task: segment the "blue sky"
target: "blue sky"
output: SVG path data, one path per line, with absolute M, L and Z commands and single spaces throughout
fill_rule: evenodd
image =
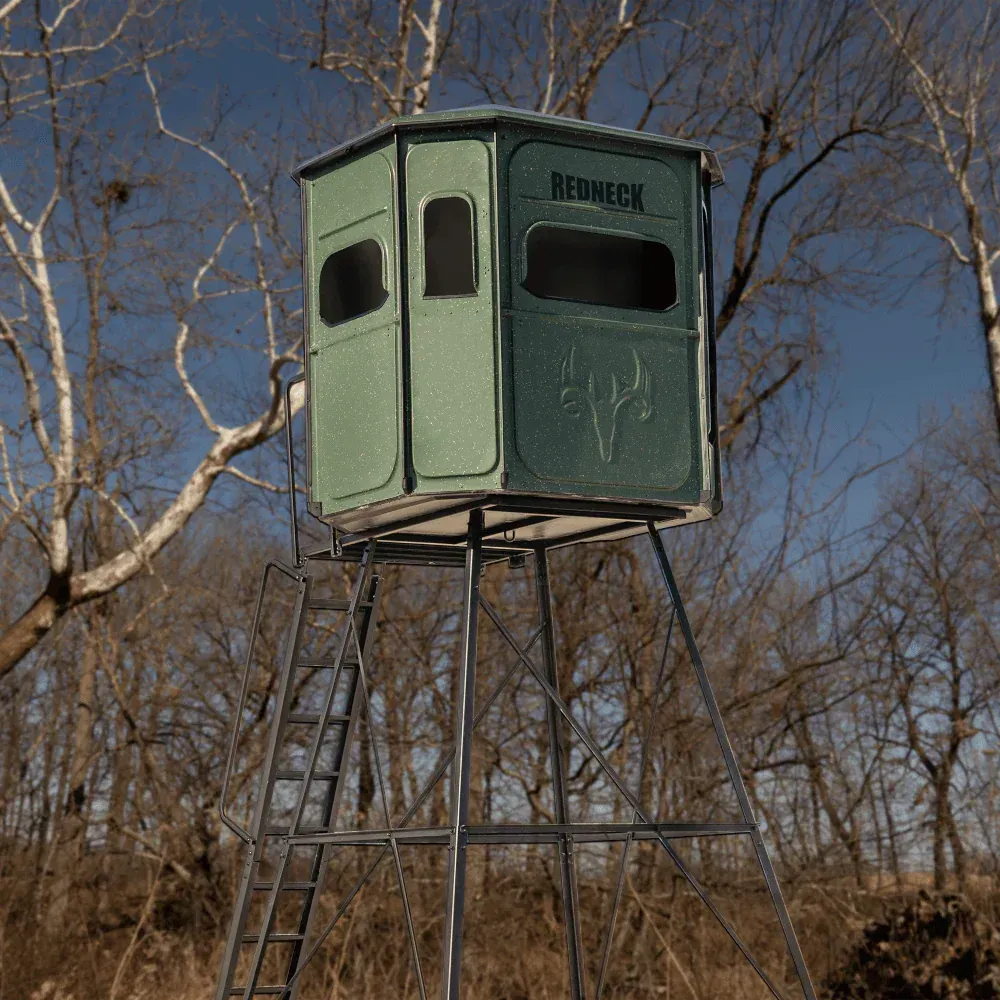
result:
M 909 442 L 918 429 L 920 415 L 935 407 L 940 417 L 956 406 L 966 408 L 975 396 L 988 392 L 984 345 L 973 316 L 939 318 L 933 314 L 933 304 L 929 302 L 922 308 L 873 310 L 865 312 L 839 310 L 835 320 L 839 362 L 830 376 L 836 378 L 846 423 L 861 423 L 869 407 L 876 431 L 887 447 Z

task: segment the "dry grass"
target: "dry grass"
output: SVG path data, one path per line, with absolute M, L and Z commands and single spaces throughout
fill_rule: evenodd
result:
M 200 1000 L 212 996 L 237 868 L 230 857 L 222 884 L 187 884 L 132 859 L 126 872 L 81 872 L 58 931 L 47 919 L 45 888 L 7 868 L 2 881 L 2 941 L 0 945 L 0 1000 Z M 752 1000 L 770 995 L 704 907 L 647 844 L 636 852 L 618 919 L 604 995 L 609 1000 L 655 997 L 671 1000 L 706 1000 L 722 996 Z M 463 995 L 469 1000 L 553 1000 L 567 996 L 563 929 L 552 855 L 518 855 L 507 849 L 472 864 L 466 928 Z M 393 868 L 383 864 L 322 947 L 303 982 L 302 1000 L 377 999 L 418 997 Z M 842 879 L 801 883 L 787 894 L 790 908 L 818 984 L 842 966 L 864 923 L 915 890 L 884 887 L 863 891 Z M 796 996 L 772 908 L 748 870 L 711 881 L 712 896 L 788 996 Z M 439 992 L 443 882 L 441 855 L 413 854 L 403 859 L 428 997 Z M 593 995 L 607 923 L 611 861 L 603 868 L 585 857 L 580 887 L 589 994 Z M 361 870 L 361 857 L 332 870 L 322 903 L 327 918 Z M 996 906 L 996 897 L 982 898 L 984 910 Z

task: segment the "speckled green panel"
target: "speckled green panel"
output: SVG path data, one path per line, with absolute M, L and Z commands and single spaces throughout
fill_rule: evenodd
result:
M 499 460 L 496 394 L 496 338 L 494 320 L 494 277 L 490 147 L 482 141 L 453 139 L 413 145 L 406 154 L 406 186 L 408 207 L 409 297 L 413 459 L 418 491 L 439 489 L 436 480 L 448 477 L 466 479 L 494 471 Z M 424 209 L 429 201 L 442 196 L 458 196 L 469 203 L 474 224 L 475 295 L 435 298 L 425 297 L 424 235 L 423 230 Z
M 692 251 L 694 247 L 691 164 L 680 161 L 677 167 L 654 157 L 628 156 L 546 142 L 523 143 L 508 161 L 511 295 L 510 347 L 513 388 L 513 442 L 523 468 L 538 481 L 534 488 L 615 497 L 665 497 L 696 503 L 702 483 L 697 278 Z M 665 311 L 618 308 L 534 297 L 523 285 L 527 274 L 526 241 L 533 226 L 541 223 L 666 243 L 675 258 L 678 302 Z M 532 486 L 514 469 L 511 484 L 521 488 Z M 594 190 L 597 184 L 616 193 L 597 199 Z
M 517 454 L 538 479 L 624 488 L 664 490 L 679 488 L 690 475 L 692 462 L 688 331 L 635 326 L 613 331 L 599 321 L 551 317 L 515 317 L 513 321 L 514 410 Z
M 391 146 L 342 165 L 308 183 L 307 209 L 309 308 L 309 372 L 312 427 L 311 493 L 313 501 L 321 503 L 326 513 L 399 494 L 402 482 L 400 433 L 399 322 L 393 152 Z M 332 253 L 367 239 L 375 239 L 382 247 L 384 258 L 383 282 L 389 295 L 380 309 L 330 327 L 319 314 L 318 281 L 323 263 Z

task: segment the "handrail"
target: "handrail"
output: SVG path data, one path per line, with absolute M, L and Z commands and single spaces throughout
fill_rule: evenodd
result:
M 258 635 L 268 577 L 272 569 L 276 569 L 296 582 L 301 582 L 302 576 L 295 570 L 276 560 L 271 560 L 266 564 L 262 576 L 257 599 L 241 687 L 225 769 L 220 797 L 220 820 L 235 834 L 248 844 L 253 844 L 253 836 L 229 814 L 226 807 L 238 746 L 239 737 L 242 727 L 242 718 L 248 694 L 254 654 Z
M 294 567 L 300 567 L 302 563 L 299 540 L 296 506 L 296 492 L 294 460 L 291 406 L 290 396 L 292 387 L 305 381 L 305 373 L 303 372 L 287 380 L 284 390 L 285 437 L 286 447 L 286 458 L 288 477 L 290 523 L 293 560 Z

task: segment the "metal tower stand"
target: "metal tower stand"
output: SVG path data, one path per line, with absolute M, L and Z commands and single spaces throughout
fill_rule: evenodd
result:
M 783 996 L 674 847 L 674 840 L 713 836 L 749 835 L 805 1000 L 817 999 L 661 538 L 652 519 L 644 523 L 672 606 L 666 644 L 679 623 L 742 816 L 742 823 L 655 822 L 558 693 L 554 623 L 545 544 L 499 542 L 497 529 L 487 531 L 482 506 L 470 509 L 464 548 L 417 536 L 359 539 L 350 550 L 340 551 L 334 537 L 330 548 L 302 553 L 299 540 L 291 427 L 290 391 L 301 375 L 287 382 L 285 393 L 286 439 L 293 566 L 268 562 L 261 582 L 221 796 L 221 819 L 246 845 L 246 857 L 215 998 L 267 996 L 296 1000 L 303 973 L 383 859 L 391 854 L 420 999 L 427 996 L 399 845 L 433 845 L 448 849 L 441 1000 L 459 1000 L 468 846 L 478 844 L 557 846 L 571 1000 L 602 1000 L 631 848 L 635 842 L 657 842 L 777 1000 Z M 381 580 L 374 567 L 382 563 L 465 566 L 455 742 L 399 821 L 392 822 L 372 715 L 368 667 L 379 608 Z M 472 734 L 516 674 L 527 669 L 544 692 L 555 824 L 470 825 L 469 821 Z M 246 830 L 228 812 L 227 805 L 269 577 L 275 571 L 297 585 L 252 820 Z M 586 988 L 574 849 L 576 844 L 622 842 L 616 886 L 594 991 Z M 565 773 L 564 738 L 568 726 L 633 811 L 630 823 L 571 823 Z M 484 563 L 533 557 L 539 623 L 522 646 L 479 588 Z M 385 824 L 380 830 L 336 830 L 353 743 L 364 714 Z M 331 847 L 375 847 L 378 851 L 325 926 L 317 930 L 316 918 Z M 516 656 L 479 708 L 475 708 L 478 622 L 482 610 Z M 350 599 L 321 599 L 313 593 L 312 563 L 337 559 L 358 563 Z M 343 629 L 332 661 L 302 655 L 312 615 L 343 614 Z M 451 766 L 448 826 L 427 828 L 409 826 Z M 325 677 L 319 711 L 295 710 L 304 673 Z M 304 725 L 309 736 L 305 765 L 287 767 L 290 728 Z M 639 786 L 649 757 L 666 649 L 642 746 Z M 274 921 L 280 906 L 294 916 L 294 931 L 277 931 Z M 276 805 L 278 783 L 291 784 L 297 791 Z M 260 876 L 269 848 L 278 852 L 268 877 Z M 250 927 L 254 899 L 263 899 L 262 916 Z M 265 966 L 277 981 L 261 983 Z M 540 642 L 541 666 L 531 655 Z
M 675 620 L 680 626 L 742 815 L 742 823 L 656 822 L 559 695 L 546 548 L 532 545 L 539 623 L 523 647 L 479 589 L 484 557 L 503 558 L 508 554 L 485 547 L 483 510 L 469 513 L 467 546 L 449 556 L 464 555 L 464 586 L 455 743 L 404 815 L 393 824 L 385 795 L 385 779 L 373 731 L 374 769 L 384 808 L 384 827 L 374 830 L 334 830 L 335 820 L 343 792 L 346 767 L 363 707 L 367 726 L 372 727 L 368 666 L 380 591 L 375 562 L 426 562 L 433 553 L 402 548 L 389 540 L 367 542 L 360 554 L 356 581 L 350 601 L 322 601 L 311 596 L 310 561 L 331 553 L 300 556 L 295 537 L 297 568 L 268 564 L 252 633 L 255 642 L 268 573 L 277 570 L 289 576 L 299 588 L 290 626 L 290 640 L 278 681 L 277 708 L 271 725 L 256 808 L 249 831 L 232 820 L 225 807 L 253 656 L 250 650 L 223 793 L 223 820 L 247 845 L 246 862 L 215 998 L 267 995 L 294 999 L 304 970 L 382 860 L 391 853 L 404 915 L 415 977 L 421 1000 L 427 995 L 399 851 L 400 845 L 435 845 L 448 848 L 442 981 L 442 1000 L 459 1000 L 468 846 L 474 844 L 557 844 L 571 1000 L 601 1000 L 631 846 L 637 841 L 656 841 L 776 998 L 780 992 L 674 847 L 674 840 L 711 836 L 749 835 L 805 999 L 815 1000 L 815 993 L 659 533 L 651 521 L 646 527 L 672 606 L 667 643 Z M 557 821 L 553 824 L 469 825 L 471 739 L 474 730 L 518 671 L 529 671 L 546 696 L 549 755 Z M 575 844 L 622 842 L 617 884 L 603 945 L 599 977 L 591 991 L 585 981 L 574 849 Z M 568 726 L 633 811 L 630 823 L 570 823 L 564 768 L 564 735 Z M 317 929 L 315 918 L 329 849 L 350 846 L 377 847 L 377 854 L 325 926 Z M 514 661 L 476 710 L 477 626 L 481 609 L 514 652 Z M 307 615 L 316 610 L 343 613 L 345 626 L 336 657 L 328 663 L 303 662 L 300 654 Z M 306 717 L 292 712 L 292 696 L 299 670 L 324 670 L 329 676 L 320 711 Z M 449 822 L 446 827 L 420 828 L 409 825 L 452 763 Z M 278 766 L 292 722 L 313 726 L 306 766 L 294 772 Z M 275 781 L 300 782 L 288 824 L 277 826 L 272 815 Z M 293 896 L 296 900 L 297 931 L 281 933 L 274 931 L 275 910 Z M 278 845 L 278 859 L 269 879 L 258 874 L 268 840 Z M 265 900 L 259 926 L 247 928 L 254 894 Z M 318 782 L 327 784 L 318 809 L 306 810 L 311 787 Z M 645 768 L 653 730 L 654 703 L 643 744 L 641 768 Z M 319 766 L 332 732 L 334 765 Z M 293 862 L 305 858 L 305 878 L 293 878 Z M 277 982 L 260 981 L 265 964 Z M 274 952 L 283 946 L 287 956 L 276 964 Z M 532 649 L 537 643 L 542 653 L 537 662 Z M 240 962 L 241 948 L 250 958 Z

